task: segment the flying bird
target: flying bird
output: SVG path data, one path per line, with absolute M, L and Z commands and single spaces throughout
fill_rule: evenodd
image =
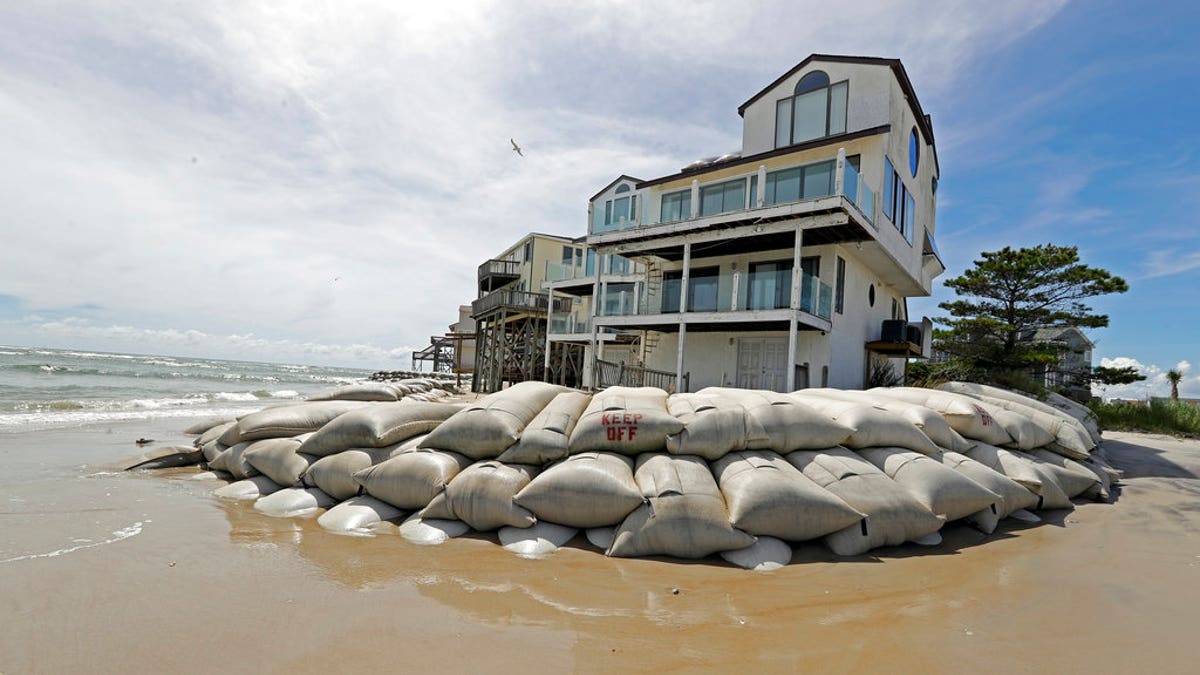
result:
M 510 142 L 512 146 L 512 150 L 522 157 L 524 156 L 521 147 L 510 137 Z

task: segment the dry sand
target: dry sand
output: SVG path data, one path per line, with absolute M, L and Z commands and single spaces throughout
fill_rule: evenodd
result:
M 1128 474 L 1111 504 L 1082 504 L 1073 512 L 1051 512 L 1040 526 L 1007 521 L 991 537 L 952 523 L 940 547 L 895 547 L 867 557 L 838 560 L 815 543 L 799 547 L 793 564 L 775 572 L 753 574 L 721 563 L 607 559 L 580 538 L 543 561 L 519 559 L 483 536 L 422 548 L 395 536 L 356 538 L 327 534 L 312 520 L 280 520 L 259 515 L 249 504 L 225 502 L 210 496 L 214 483 L 189 480 L 192 470 L 127 475 L 102 473 L 99 464 L 137 452 L 127 441 L 147 433 L 144 426 L 0 435 L 0 672 L 339 672 L 361 667 L 390 672 L 684 671 L 1194 672 L 1195 629 L 1200 623 L 1200 442 L 1131 434 L 1108 434 L 1109 457 Z

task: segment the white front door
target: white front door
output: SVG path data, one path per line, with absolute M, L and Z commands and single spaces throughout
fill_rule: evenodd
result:
M 740 388 L 755 389 L 763 389 L 781 392 L 786 391 L 787 344 L 786 338 L 740 338 L 737 347 L 737 363 L 736 386 Z

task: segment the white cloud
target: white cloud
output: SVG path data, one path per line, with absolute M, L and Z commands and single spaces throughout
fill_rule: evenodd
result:
M 1129 399 L 1142 400 L 1152 397 L 1166 397 L 1170 395 L 1171 387 L 1166 375 L 1170 367 L 1165 368 L 1154 364 L 1145 364 L 1131 357 L 1117 357 L 1113 358 L 1101 358 L 1100 365 L 1104 367 L 1119 368 L 1131 367 L 1147 378 L 1143 381 L 1122 385 L 1093 385 L 1093 395 L 1107 399 Z M 1181 397 L 1200 397 L 1200 375 L 1191 375 L 1191 363 L 1185 360 L 1172 367 L 1184 375 L 1179 388 Z
M 1200 268 L 1200 251 L 1194 251 L 1186 252 L 1174 249 L 1152 251 L 1142 264 L 1143 273 L 1140 279 L 1148 279 L 1174 275 L 1194 270 Z
M 832 13 L 824 3 L 567 3 L 243 3 L 13 3 L 0 8 L 0 185 L 6 246 L 0 247 L 0 293 L 18 297 L 27 312 L 62 318 L 62 308 L 93 304 L 103 308 L 85 317 L 93 330 L 73 335 L 113 349 L 132 336 L 96 327 L 127 327 L 144 338 L 163 325 L 208 336 L 194 343 L 212 356 L 268 358 L 280 343 L 316 359 L 327 353 L 302 345 L 340 345 L 337 357 L 389 358 L 354 345 L 420 345 L 455 318 L 456 307 L 474 296 L 473 269 L 530 230 L 582 235 L 587 197 L 621 172 L 648 178 L 670 172 L 695 158 L 739 147 L 736 106 L 812 51 L 901 56 L 930 112 L 963 74 L 1051 18 L 1062 2 L 1005 3 L 855 3 Z M 174 342 L 141 341 L 147 351 L 165 351 Z M 508 150 L 511 136 L 528 150 L 523 160 Z M 261 336 L 262 344 L 232 340 L 237 335 Z

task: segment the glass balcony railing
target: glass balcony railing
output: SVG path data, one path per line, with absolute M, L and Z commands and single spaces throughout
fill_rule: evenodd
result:
M 591 332 L 591 324 L 590 317 L 576 313 L 563 316 L 552 316 L 549 326 L 549 333 L 554 334 L 586 334 Z
M 594 269 L 582 264 L 577 265 L 558 263 L 547 261 L 545 271 L 545 281 L 552 282 L 589 279 L 594 279 Z M 612 255 L 607 260 L 605 273 L 617 275 L 643 274 L 644 268 L 641 264 L 620 256 Z
M 726 312 L 733 311 L 785 309 L 791 307 L 791 270 L 786 268 L 765 272 L 743 273 L 737 272 L 713 275 L 694 276 L 689 279 L 688 303 L 687 312 Z M 671 314 L 679 312 L 681 282 L 676 277 L 648 287 L 638 301 L 637 314 Z M 817 277 L 802 272 L 800 306 L 801 310 L 828 320 L 832 310 L 832 288 Z M 620 305 L 622 312 L 604 313 L 609 316 L 632 313 L 627 305 Z
M 860 173 L 849 161 L 843 161 L 839 172 L 836 157 L 823 160 L 775 170 L 767 174 L 766 185 L 758 185 L 757 171 L 749 171 L 740 178 L 745 181 L 745 188 L 722 191 L 722 200 L 728 200 L 730 194 L 739 195 L 737 204 L 745 204 L 744 208 L 728 208 L 728 202 L 724 201 L 718 213 L 726 215 L 755 209 L 760 190 L 766 207 L 808 201 L 838 194 L 837 185 L 841 185 L 840 194 L 855 204 L 873 225 L 876 221 L 876 209 L 879 202 L 878 193 L 867 186 Z M 685 188 L 669 191 L 655 200 L 647 199 L 638 201 L 651 208 L 638 209 L 635 218 L 593 222 L 589 228 L 589 234 L 601 234 L 641 227 L 691 220 L 692 201 L 697 197 Z M 697 203 L 699 217 L 704 217 L 704 204 Z M 722 181 L 727 185 L 740 179 Z M 844 157 L 843 151 L 839 149 L 839 156 Z

